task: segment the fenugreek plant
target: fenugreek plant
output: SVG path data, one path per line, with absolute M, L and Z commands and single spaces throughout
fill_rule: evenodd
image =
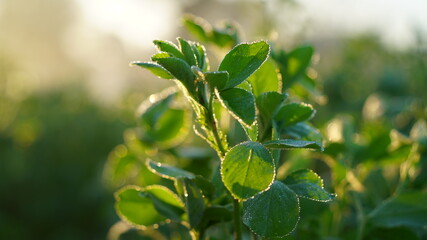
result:
M 317 151 L 323 151 L 321 134 L 308 122 L 316 113 L 311 105 L 295 101 L 284 92 L 298 79 L 307 77 L 306 72 L 314 50 L 309 46 L 302 46 L 291 51 L 273 50 L 270 44 L 263 40 L 252 42 L 239 43 L 237 28 L 228 23 L 222 28 L 215 28 L 198 18 L 187 16 L 184 23 L 188 30 L 201 41 L 222 48 L 231 48 L 219 62 L 217 67 L 210 66 L 205 47 L 199 43 L 178 38 L 176 43 L 160 40 L 153 41 L 159 52 L 151 56 L 151 61 L 132 61 L 131 65 L 142 67 L 160 78 L 175 82 L 177 86 L 154 95 L 142 104 L 137 113 L 138 127 L 125 133 L 125 145 L 118 146 L 112 153 L 110 175 L 119 186 L 131 182 L 117 191 L 115 208 L 123 223 L 139 230 L 155 239 L 229 239 L 233 237 L 239 240 L 250 235 L 254 238 L 280 239 L 290 234 L 296 227 L 300 217 L 299 198 L 325 202 L 333 200 L 334 196 L 324 189 L 323 180 L 312 170 L 300 169 L 279 180 L 276 175 L 278 168 L 285 163 L 282 152 L 302 148 Z M 188 135 L 192 127 L 195 134 L 206 142 L 215 151 L 215 155 L 188 147 L 198 140 Z M 197 159 L 205 166 L 209 166 L 210 170 L 204 173 L 188 166 L 188 160 Z

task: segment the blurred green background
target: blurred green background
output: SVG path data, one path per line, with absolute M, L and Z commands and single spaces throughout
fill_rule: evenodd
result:
M 171 85 L 127 65 L 130 61 L 147 59 L 155 51 L 150 42 L 154 39 L 172 40 L 177 36 L 189 37 L 183 30 L 179 20 L 183 13 L 192 13 L 214 22 L 224 19 L 232 19 L 239 23 L 247 41 L 268 37 L 286 49 L 304 43 L 314 44 L 317 53 L 311 75 L 316 76 L 320 85 L 311 100 L 318 112 L 314 123 L 323 130 L 328 129 L 328 123 L 339 114 L 348 114 L 353 120 L 386 118 L 384 124 L 407 134 L 418 119 L 426 119 L 427 85 L 427 47 L 426 43 L 427 17 L 421 10 L 427 8 L 427 3 L 420 1 L 379 1 L 375 3 L 367 2 L 334 1 L 330 2 L 273 0 L 269 1 L 197 0 L 161 0 L 157 1 L 139 0 L 114 1 L 54 0 L 0 0 L 0 239 L 105 239 L 109 228 L 118 220 L 113 207 L 113 189 L 106 186 L 103 177 L 103 167 L 110 151 L 121 142 L 123 130 L 134 125 L 134 110 L 145 97 Z

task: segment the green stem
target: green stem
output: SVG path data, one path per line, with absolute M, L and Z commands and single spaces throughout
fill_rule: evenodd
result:
M 215 143 L 217 146 L 220 152 L 218 153 L 221 158 L 223 158 L 225 155 L 227 151 L 222 142 L 221 138 L 219 134 L 217 123 L 214 116 L 213 107 L 213 100 L 214 94 L 215 93 L 211 92 L 210 97 L 208 108 L 208 115 L 209 121 L 208 121 L 210 125 L 211 131 L 214 137 Z
M 357 230 L 357 235 L 356 240 L 361 240 L 363 239 L 366 221 L 366 218 L 364 213 L 362 204 L 358 195 L 355 192 L 354 196 L 357 213 L 357 216 L 359 224 Z
M 233 203 L 234 211 L 233 210 L 234 217 L 234 221 L 235 235 L 235 239 L 237 240 L 241 240 L 242 238 L 241 224 L 240 217 L 240 207 L 239 202 L 237 199 L 233 199 Z
M 227 151 L 225 146 L 223 144 L 218 130 L 217 123 L 214 116 L 213 109 L 213 100 L 214 94 L 215 93 L 211 92 L 208 108 L 208 113 L 210 128 L 214 137 L 215 141 L 215 143 L 217 146 L 219 150 L 219 155 L 222 159 L 224 157 Z M 241 240 L 242 238 L 241 222 L 240 215 L 240 208 L 239 201 L 235 199 L 233 199 L 233 213 L 234 223 L 235 239 L 237 240 Z

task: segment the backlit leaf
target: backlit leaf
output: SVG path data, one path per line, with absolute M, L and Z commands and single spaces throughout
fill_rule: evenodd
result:
M 179 215 L 181 207 L 184 205 L 174 193 L 165 187 L 161 186 L 151 186 L 144 189 L 137 186 L 127 186 L 115 193 L 116 202 L 115 207 L 117 212 L 121 219 L 133 225 L 140 226 L 150 226 L 162 222 L 168 217 L 174 218 Z
M 270 59 L 268 59 L 257 71 L 248 78 L 248 82 L 251 83 L 253 90 L 254 96 L 258 96 L 265 92 L 277 92 L 281 89 L 279 89 L 280 82 L 278 72 L 276 65 L 274 61 Z
M 229 78 L 228 74 L 226 71 L 222 71 L 220 72 L 208 72 L 204 73 L 205 80 L 212 89 L 216 88 L 220 90 L 224 88 Z
M 183 60 L 179 58 L 173 57 L 170 57 L 166 58 L 159 58 L 155 60 L 155 61 L 163 67 L 174 76 L 174 78 L 182 82 L 183 84 L 190 93 L 194 93 L 194 79 L 195 77 L 193 73 L 189 64 Z
M 191 66 L 193 66 L 197 65 L 197 62 L 195 54 L 193 51 L 193 49 L 189 42 L 181 38 L 177 38 L 178 40 L 181 51 L 183 53 L 185 61 Z
M 224 184 L 234 197 L 241 200 L 247 199 L 258 193 L 266 190 L 274 180 L 275 170 L 272 157 L 269 151 L 259 143 L 255 142 L 247 141 L 236 146 L 229 150 L 225 156 L 221 164 L 221 174 Z
M 308 120 L 314 116 L 315 111 L 311 105 L 303 103 L 290 103 L 281 107 L 275 115 L 274 118 L 275 121 L 278 122 L 278 125 L 283 128 L 294 124 Z
M 184 25 L 189 32 L 194 35 L 197 39 L 198 40 L 203 42 L 208 41 L 209 37 L 208 34 L 212 31 L 212 27 L 211 26 L 205 19 L 191 15 L 188 14 L 184 16 L 183 21 Z
M 131 65 L 134 65 L 139 66 L 148 70 L 158 77 L 166 79 L 172 79 L 174 78 L 166 69 L 159 65 L 155 63 L 151 62 L 132 62 Z
M 164 52 L 170 53 L 173 56 L 181 59 L 185 59 L 183 54 L 181 52 L 176 45 L 171 42 L 162 40 L 154 40 L 153 42 L 156 46 L 159 51 Z
M 273 140 L 265 142 L 262 144 L 268 148 L 287 149 L 304 148 L 323 151 L 323 148 L 318 142 L 314 141 L 295 140 L 293 139 L 281 139 L 279 140 Z
M 316 173 L 311 170 L 307 169 L 303 169 L 294 172 L 289 175 L 283 182 L 291 189 L 300 197 L 303 197 L 312 200 L 325 202 L 333 200 L 336 196 L 327 192 L 323 187 L 323 180 Z
M 257 70 L 264 62 L 267 58 L 270 50 L 270 46 L 264 41 L 258 41 L 260 42 L 246 43 L 240 44 L 234 47 L 224 58 L 220 64 L 218 71 L 227 71 L 229 74 L 229 80 L 227 83 L 225 88 L 231 88 L 239 84 L 245 80 Z
M 147 159 L 146 164 L 149 170 L 154 173 L 160 176 L 161 177 L 169 179 L 174 180 L 180 177 L 183 177 L 194 178 L 194 175 L 191 173 L 186 171 L 179 168 L 153 161 L 149 159 Z
M 254 123 L 256 115 L 255 114 L 255 100 L 253 94 L 245 90 L 238 88 L 232 88 L 220 92 L 216 91 L 216 94 L 223 106 L 229 111 L 232 116 L 236 118 L 239 122 L 247 127 L 249 127 Z

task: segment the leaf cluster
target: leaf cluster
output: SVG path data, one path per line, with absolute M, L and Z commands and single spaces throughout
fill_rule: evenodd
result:
M 187 16 L 184 20 L 186 27 L 201 40 L 221 47 L 233 43 L 234 47 L 226 53 L 215 70 L 211 69 L 205 47 L 199 43 L 177 37 L 177 44 L 157 39 L 153 42 L 159 51 L 147 62 L 132 62 L 161 78 L 174 81 L 178 87 L 150 97 L 138 110 L 138 128 L 132 131 L 133 144 L 122 145 L 123 152 L 120 160 L 111 160 L 113 176 L 120 175 L 118 170 L 138 166 L 140 170 L 137 175 L 146 174 L 142 186 L 130 185 L 124 187 L 116 193 L 116 210 L 123 221 L 139 229 L 143 229 L 178 223 L 188 230 L 190 237 L 200 239 L 216 235 L 205 232 L 219 227 L 220 223 L 234 222 L 233 230 L 237 239 L 241 238 L 240 220 L 247 226 L 250 232 L 243 230 L 243 234 L 252 233 L 265 238 L 274 239 L 285 237 L 295 229 L 300 217 L 300 198 L 324 202 L 333 200 L 335 196 L 325 190 L 320 176 L 307 168 L 290 173 L 283 179 L 277 179 L 277 171 L 283 163 L 282 152 L 297 149 L 323 150 L 321 134 L 308 122 L 315 114 L 314 108 L 309 104 L 291 100 L 284 91 L 305 75 L 313 53 L 310 47 L 299 48 L 287 54 L 283 51 L 273 51 L 269 43 L 263 40 L 236 44 L 237 38 L 233 30 L 219 31 L 197 18 Z M 208 175 L 196 174 L 168 162 L 167 158 L 180 158 L 178 152 L 191 124 L 189 120 L 189 108 L 181 107 L 185 98 L 195 114 L 193 130 L 214 149 L 218 157 L 209 158 L 214 170 Z M 225 128 L 217 117 L 231 117 L 231 127 Z M 157 184 L 152 185 L 148 176 L 165 179 L 164 186 Z M 230 133 L 239 129 L 240 133 L 237 142 Z M 216 38 L 222 34 L 233 40 L 224 45 L 224 38 Z M 132 145 L 139 145 L 139 150 L 132 150 Z

